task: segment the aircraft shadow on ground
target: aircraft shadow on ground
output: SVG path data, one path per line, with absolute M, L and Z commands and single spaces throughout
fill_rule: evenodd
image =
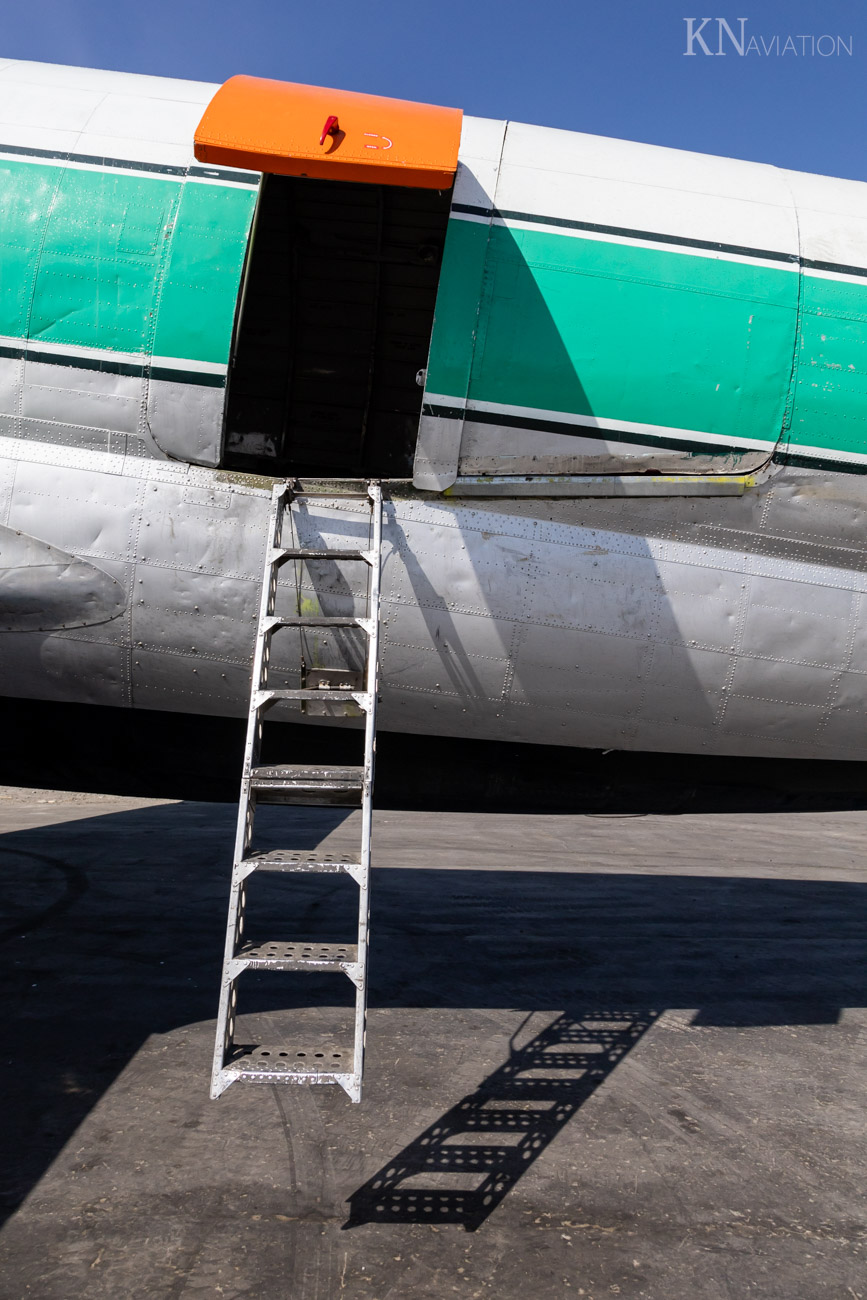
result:
M 402 1007 L 417 1023 L 422 1053 L 429 1009 L 496 1008 L 546 1013 L 550 1026 L 525 1041 L 517 1037 L 505 1063 L 398 1153 L 352 1195 L 348 1225 L 384 1219 L 407 1222 L 453 1221 L 478 1226 L 666 1007 L 697 1008 L 696 1024 L 725 1026 L 835 1024 L 843 1008 L 867 1003 L 865 886 L 845 882 L 718 876 L 459 869 L 382 869 L 374 872 L 370 1003 L 373 1012 Z M 141 808 L 8 833 L 0 839 L 0 975 L 6 995 L 0 1210 L 11 1214 L 148 1037 L 214 1021 L 217 998 L 235 810 L 231 805 L 179 804 Z M 354 920 L 353 892 L 335 893 L 333 877 L 292 876 L 294 923 L 286 938 L 324 939 Z M 248 1010 L 270 1013 L 333 1005 L 333 977 L 265 976 L 251 982 Z M 305 814 L 292 838 L 299 848 L 317 843 L 326 828 L 323 816 Z M 262 924 L 279 937 L 288 929 L 278 895 L 266 894 Z M 189 1080 L 206 1105 L 208 1061 L 203 1054 L 201 1078 Z M 378 1069 L 374 1034 L 368 1061 L 371 1073 Z
M 378 733 L 376 807 L 438 810 L 569 813 L 792 812 L 867 808 L 867 764 L 861 762 L 606 751 L 382 731 Z M 192 800 L 237 800 L 246 720 L 4 697 L 0 699 L 0 728 L 7 743 L 0 755 L 0 783 L 135 796 Z M 284 762 L 288 755 L 303 755 L 306 762 L 356 763 L 363 733 L 353 728 L 266 722 L 263 762 Z

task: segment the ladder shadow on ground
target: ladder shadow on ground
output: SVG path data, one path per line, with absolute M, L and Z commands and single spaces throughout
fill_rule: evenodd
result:
M 441 1116 L 352 1194 L 345 1230 L 372 1222 L 414 1224 L 461 1224 L 468 1231 L 477 1231 L 520 1179 L 653 1024 L 660 1012 L 648 1009 L 616 1011 L 607 1008 L 563 1013 L 521 1046 L 521 1029 L 511 1038 L 508 1060 Z

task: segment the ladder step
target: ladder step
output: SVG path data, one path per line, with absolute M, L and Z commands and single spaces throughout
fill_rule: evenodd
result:
M 372 501 L 370 494 L 367 490 L 355 488 L 344 489 L 338 484 L 331 486 L 324 485 L 320 487 L 306 489 L 302 486 L 293 491 L 292 500 L 296 501 L 306 499 L 346 499 Z
M 266 941 L 258 943 L 247 942 L 236 952 L 235 959 L 246 963 L 248 967 L 255 969 L 271 969 L 285 971 L 315 970 L 342 971 L 345 966 L 357 963 L 357 946 L 353 944 L 340 944 L 297 942 Z
M 265 689 L 258 692 L 254 701 L 254 707 L 262 707 L 262 705 L 280 700 L 295 700 L 299 701 L 312 700 L 319 702 L 354 702 L 364 709 L 369 709 L 371 696 L 366 692 L 347 689 Z
M 369 634 L 371 621 L 365 618 L 352 616 L 329 616 L 313 617 L 296 615 L 290 616 L 275 616 L 270 617 L 268 621 L 270 630 L 282 627 L 317 628 L 336 627 L 355 627 L 360 628 Z
M 251 871 L 324 873 L 345 872 L 350 874 L 361 871 L 360 858 L 348 855 L 330 856 L 317 852 L 306 852 L 287 850 L 272 850 L 267 852 L 254 853 L 242 860 L 241 866 Z
M 273 765 L 253 768 L 250 774 L 252 790 L 256 792 L 257 801 L 263 803 L 321 805 L 360 806 L 365 772 L 362 767 L 319 765 Z
M 273 554 L 272 563 L 281 564 L 290 559 L 305 560 L 325 560 L 329 561 L 348 560 L 354 560 L 370 564 L 374 563 L 374 558 L 370 552 L 359 550 L 330 549 L 290 548 L 276 548 Z
M 267 1082 L 282 1078 L 288 1082 L 313 1079 L 319 1082 L 341 1082 L 336 1076 L 345 1076 L 353 1070 L 353 1051 L 332 1045 L 320 1047 L 285 1047 L 273 1046 L 235 1047 L 237 1055 L 226 1063 L 224 1070 L 239 1079 Z

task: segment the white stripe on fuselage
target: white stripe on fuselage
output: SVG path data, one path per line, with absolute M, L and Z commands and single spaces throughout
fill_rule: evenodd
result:
M 137 166 L 135 161 L 107 158 L 103 160 L 86 161 L 59 157 L 45 157 L 30 153 L 4 151 L 0 146 L 0 161 L 12 161 L 63 169 L 92 172 L 113 173 L 178 184 L 191 182 L 196 184 L 222 187 L 255 189 L 259 181 L 258 175 L 253 179 L 226 179 L 216 176 L 190 175 L 179 169 L 178 173 L 160 170 L 143 165 Z M 202 167 L 200 163 L 192 162 L 191 166 Z
M 61 344 L 34 338 L 27 340 L 10 336 L 0 336 L 0 346 L 13 347 L 29 352 L 68 357 L 81 357 L 83 361 L 91 359 L 111 361 L 123 364 L 147 366 L 225 376 L 228 368 L 226 363 L 216 363 L 183 358 L 156 356 L 144 353 L 125 352 L 68 344 Z

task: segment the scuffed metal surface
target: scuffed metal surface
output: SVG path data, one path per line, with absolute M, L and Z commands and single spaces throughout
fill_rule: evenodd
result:
M 148 433 L 161 453 L 179 461 L 214 467 L 219 463 L 221 448 L 221 431 L 226 392 L 224 388 L 204 387 L 151 378 L 148 383 L 145 419 Z
M 662 474 L 743 474 L 756 470 L 768 461 L 770 453 L 767 449 L 750 450 L 740 447 L 706 454 L 685 450 L 678 446 L 645 448 L 620 443 L 613 432 L 604 440 L 545 433 L 526 428 L 519 429 L 474 423 L 468 418 L 464 424 L 457 471 L 458 475 L 562 475 L 631 474 L 649 471 Z
M 442 494 L 449 497 L 581 497 L 739 496 L 756 482 L 753 476 L 714 474 L 704 476 L 632 474 L 620 476 L 611 474 L 594 476 L 546 475 L 539 473 L 520 476 L 502 475 L 460 478 Z
M 833 758 L 867 757 L 867 555 L 862 544 L 867 513 L 867 478 L 774 466 L 739 497 L 444 500 L 395 484 L 387 504 L 383 558 L 381 728 L 391 730 L 591 747 Z M 270 493 L 250 479 L 162 461 L 126 458 L 11 440 L 0 441 L 0 505 L 9 524 L 107 572 L 131 594 L 124 616 L 86 628 L 0 636 L 0 676 L 20 694 L 205 714 L 244 715 L 249 680 Z M 362 616 L 364 585 L 348 565 L 309 562 L 280 578 L 277 611 Z M 274 685 L 299 688 L 299 658 L 313 671 L 359 670 L 362 644 L 353 630 L 284 630 L 274 641 Z M 366 541 L 369 518 L 364 503 L 342 498 L 335 483 L 335 496 L 293 513 L 298 545 L 311 548 L 354 547 Z
M 119 618 L 126 606 L 126 593 L 120 583 L 95 565 L 25 533 L 0 526 L 0 632 L 44 632 L 93 626 Z

